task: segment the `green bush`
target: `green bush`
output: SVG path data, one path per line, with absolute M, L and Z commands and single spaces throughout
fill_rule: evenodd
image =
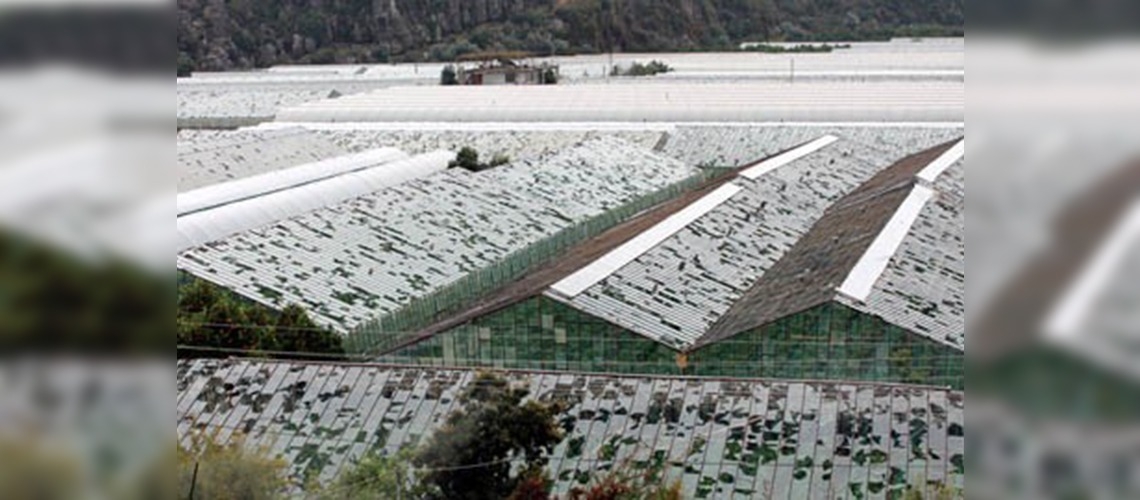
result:
M 405 449 L 391 456 L 384 456 L 375 451 L 369 453 L 353 466 L 342 471 L 332 483 L 323 488 L 318 487 L 308 488 L 311 492 L 309 498 L 313 500 L 392 500 L 402 498 L 422 498 L 432 495 L 433 491 L 428 484 L 424 482 L 412 465 L 413 451 Z
M 264 450 L 246 450 L 242 439 L 234 439 L 226 444 L 218 444 L 211 435 L 197 434 L 191 437 L 191 445 L 186 449 L 179 447 L 177 454 L 177 471 L 179 487 L 179 498 L 188 498 L 192 487 L 194 492 L 193 499 L 230 500 L 273 500 L 286 498 L 285 491 L 287 486 L 286 465 L 283 461 L 269 458 Z
M 496 154 L 489 163 L 479 162 L 479 155 L 478 151 L 470 147 L 463 147 L 457 154 L 456 158 L 449 163 L 449 168 L 462 168 L 472 172 L 478 172 L 504 165 L 510 163 L 510 158 L 504 154 Z
M 635 77 L 646 76 L 652 76 L 673 71 L 674 70 L 663 61 L 653 60 L 646 64 L 634 62 L 627 68 L 622 68 L 616 65 L 611 69 L 611 76 L 631 76 Z
M 299 305 L 289 304 L 278 312 L 210 283 L 183 273 L 179 280 L 176 318 L 178 355 L 182 358 L 205 357 L 227 357 L 252 352 L 274 352 L 273 357 L 292 359 L 344 359 L 341 335 L 318 326 Z
M 443 85 L 458 85 L 457 71 L 454 65 L 448 64 L 441 69 L 440 84 Z

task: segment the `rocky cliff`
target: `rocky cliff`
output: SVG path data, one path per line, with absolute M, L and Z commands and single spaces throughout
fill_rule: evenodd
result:
M 178 28 L 179 70 L 217 70 L 258 67 L 287 63 L 344 63 L 451 59 L 464 53 L 486 50 L 521 50 L 541 55 L 619 51 L 659 51 L 723 49 L 743 40 L 873 39 L 900 36 L 961 34 L 964 23 L 964 0 L 178 0 Z

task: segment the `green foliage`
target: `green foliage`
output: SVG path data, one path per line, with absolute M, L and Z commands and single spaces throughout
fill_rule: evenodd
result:
M 927 485 L 924 493 L 924 489 L 908 486 L 903 496 L 904 500 L 959 500 L 965 498 L 964 492 L 959 488 L 955 488 L 947 485 L 941 482 L 934 482 Z
M 457 154 L 456 158 L 449 164 L 449 168 L 462 168 L 473 171 L 477 171 L 479 164 L 479 155 L 478 151 L 470 147 L 463 147 Z
M 342 359 L 343 350 L 341 337 L 334 332 L 318 327 L 300 306 L 289 304 L 279 311 L 274 311 L 260 304 L 239 296 L 208 282 L 182 273 L 178 289 L 177 314 L 177 345 L 194 347 L 178 348 L 178 357 L 228 357 L 239 353 L 214 350 L 221 349 L 274 352 L 274 357 L 292 359 Z
M 611 69 L 611 76 L 631 76 L 635 77 L 644 76 L 652 76 L 673 71 L 674 70 L 663 61 L 653 60 L 646 64 L 643 64 L 635 61 L 628 68 L 622 68 L 616 65 Z
M 551 500 L 550 491 L 554 485 L 548 476 L 542 471 L 527 471 L 519 480 L 515 488 L 506 500 Z
M 448 64 L 441 69 L 440 84 L 443 85 L 458 85 L 457 72 L 455 65 Z
M 799 44 L 791 46 L 785 45 L 759 44 L 743 47 L 741 50 L 748 52 L 773 53 L 829 53 L 838 49 L 848 49 L 852 46 L 849 44 L 832 44 L 824 43 L 822 44 Z
M 488 167 L 492 168 L 504 165 L 510 163 L 510 157 L 502 153 L 499 153 L 492 157 L 492 160 L 488 163 Z
M 61 500 L 75 498 L 81 498 L 84 491 L 79 464 L 72 456 L 43 447 L 29 441 L 4 438 L 0 440 L 0 490 L 5 498 L 24 499 Z
M 606 473 L 595 476 L 587 486 L 572 488 L 566 500 L 682 500 L 682 484 L 679 480 L 667 481 L 663 476 L 663 463 L 655 463 L 642 467 L 626 459 L 616 464 Z
M 191 76 L 193 70 L 194 62 L 190 56 L 184 52 L 179 52 L 177 62 L 177 71 L 176 75 L 179 77 L 186 77 Z
M 470 147 L 463 147 L 457 154 L 456 158 L 449 163 L 449 168 L 462 168 L 474 172 L 478 172 L 510 163 L 510 158 L 503 154 L 496 154 L 489 163 L 484 163 L 479 161 L 479 155 L 478 151 Z
M 218 444 L 212 436 L 197 434 L 191 437 L 191 444 L 185 449 L 180 447 L 177 452 L 177 470 L 179 498 L 186 498 L 193 483 L 194 499 L 233 500 L 272 500 L 286 498 L 286 464 L 281 460 L 269 458 L 264 450 L 248 450 L 241 439 L 232 439 L 228 444 Z M 197 465 L 197 473 L 195 478 L 195 465 Z
M 114 353 L 170 353 L 170 319 L 174 289 L 169 275 L 144 271 L 128 263 L 91 258 L 85 259 L 14 234 L 0 231 L 0 334 L 0 345 L 10 353 L 27 349 L 53 352 Z
M 543 71 L 542 78 L 542 84 L 557 84 L 559 79 L 558 72 L 553 68 L 548 68 Z
M 430 495 L 431 491 L 421 479 L 412 464 L 413 452 L 407 448 L 391 456 L 384 456 L 376 451 L 371 452 L 363 457 L 357 464 L 344 470 L 332 483 L 323 488 L 313 487 L 309 496 L 310 500 L 390 500 L 400 498 L 422 498 Z
M 539 473 L 546 464 L 548 455 L 563 437 L 555 417 L 561 407 L 530 401 L 523 403 L 528 391 L 524 388 L 511 387 L 504 378 L 482 372 L 461 399 L 462 408 L 450 415 L 445 425 L 438 430 L 413 459 L 417 465 L 429 469 L 424 479 L 439 489 L 436 498 L 464 500 L 496 500 L 509 497 L 523 479 Z M 512 476 L 511 459 L 524 459 L 523 472 Z
M 520 50 L 542 55 L 579 53 L 726 50 L 745 40 L 817 41 L 838 40 L 883 40 L 893 37 L 962 36 L 965 19 L 962 0 L 911 2 L 838 0 L 831 2 L 766 2 L 735 0 L 706 0 L 702 3 L 677 0 L 646 1 L 578 0 L 573 1 L 523 0 L 495 10 L 480 8 L 478 2 L 453 2 L 450 6 L 430 1 L 400 6 L 400 15 L 394 16 L 366 1 L 307 2 L 299 0 L 234 0 L 223 2 L 179 2 L 177 50 L 186 54 L 191 67 L 209 71 L 311 61 L 313 52 L 327 48 L 337 61 L 452 61 L 459 55 L 473 51 Z M 307 42 L 294 46 L 294 33 Z M 273 55 L 264 55 L 264 47 L 274 47 Z M 384 58 L 375 52 L 382 46 Z

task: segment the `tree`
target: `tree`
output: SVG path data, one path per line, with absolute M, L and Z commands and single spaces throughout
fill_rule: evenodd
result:
M 415 464 L 428 469 L 425 480 L 438 488 L 438 498 L 466 500 L 497 500 L 509 497 L 517 488 L 521 479 L 541 474 L 550 452 L 563 437 L 555 418 L 561 407 L 532 401 L 523 402 L 528 389 L 511 387 L 507 381 L 496 375 L 481 373 L 460 400 L 462 408 L 453 413 L 415 458 Z M 521 459 L 526 463 L 519 474 L 512 476 L 512 461 Z
M 479 170 L 479 153 L 474 148 L 468 147 L 463 147 L 457 154 L 456 158 L 449 163 L 449 168 L 463 168 L 471 171 L 475 171 Z
M 402 498 L 422 498 L 430 495 L 431 489 L 422 482 L 412 466 L 413 451 L 407 449 L 403 449 L 391 456 L 385 456 L 375 451 L 368 453 L 354 466 L 345 470 L 328 486 L 318 490 L 310 497 L 316 500 L 386 500 Z
M 454 65 L 449 64 L 444 66 L 441 72 L 440 81 L 441 85 L 458 85 L 459 83 L 457 76 L 457 71 Z
M 478 172 L 510 163 L 510 157 L 504 154 L 496 154 L 489 163 L 480 162 L 478 151 L 470 147 L 463 147 L 457 154 L 456 158 L 449 163 L 449 168 L 462 168 L 474 172 Z

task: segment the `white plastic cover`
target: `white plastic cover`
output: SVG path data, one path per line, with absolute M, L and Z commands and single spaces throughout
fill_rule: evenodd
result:
M 448 151 L 437 151 L 363 170 L 338 176 L 193 213 L 177 218 L 178 243 L 175 251 L 179 252 L 239 233 L 268 225 L 421 177 L 445 170 L 455 155 Z
M 333 177 L 409 158 L 407 154 L 395 148 L 382 148 L 354 154 L 341 156 L 280 170 L 204 187 L 179 194 L 176 203 L 178 217 L 200 211 Z
M 757 81 L 741 83 L 695 83 L 668 81 L 656 81 L 651 83 L 595 84 L 531 86 L 521 85 L 485 86 L 396 86 L 371 92 L 305 103 L 280 109 L 274 119 L 285 122 L 662 122 L 859 121 L 963 121 L 965 100 L 964 81 L 908 82 L 888 81 L 859 83 L 818 81 L 797 82 L 793 86 L 785 82 Z

